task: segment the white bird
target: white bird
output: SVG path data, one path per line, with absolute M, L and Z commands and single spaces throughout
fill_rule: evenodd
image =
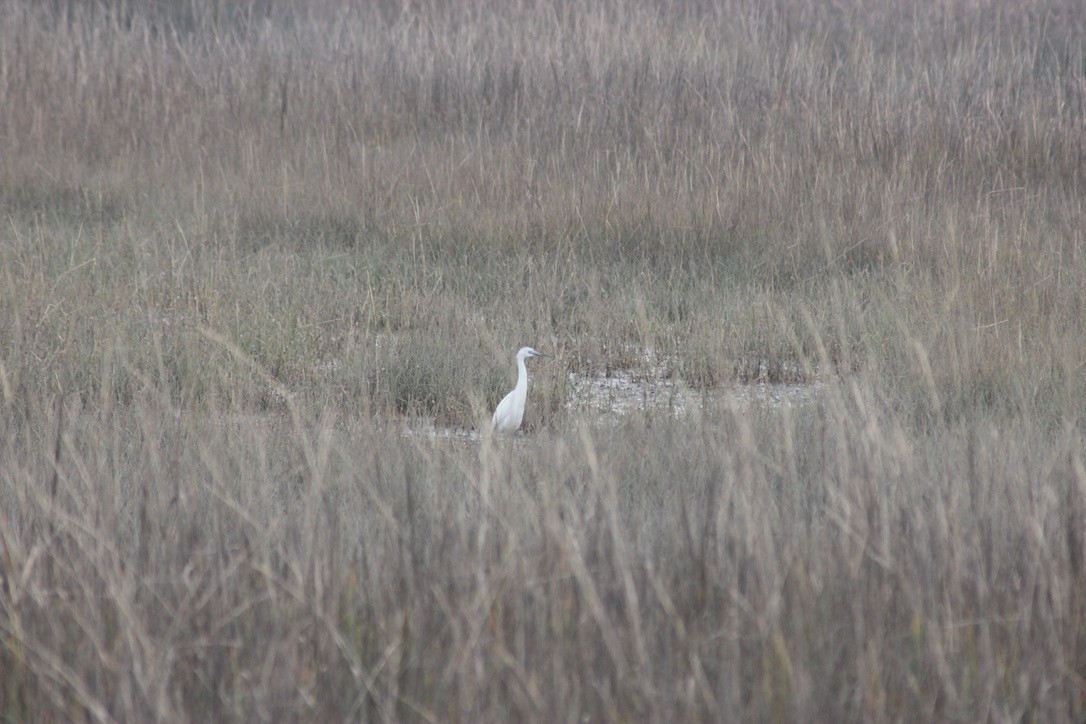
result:
M 493 428 L 500 432 L 516 431 L 522 423 L 527 395 L 528 378 L 525 360 L 531 357 L 543 357 L 547 356 L 529 347 L 523 347 L 518 352 L 516 358 L 518 369 L 518 377 L 516 387 L 504 397 L 495 410 L 492 421 Z

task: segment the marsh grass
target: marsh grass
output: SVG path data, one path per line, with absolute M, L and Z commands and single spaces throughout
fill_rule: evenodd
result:
M 1086 15 L 1077 3 L 946 3 L 921 13 L 896 3 L 555 4 L 485 3 L 471 5 L 205 2 L 0 3 L 0 639 L 0 711 L 11 720 L 297 719 L 468 720 L 699 719 L 1080 721 L 1086 713 L 1086 439 L 1086 223 Z M 660 374 L 704 394 L 739 384 L 821 381 L 816 404 L 735 410 L 707 403 L 685 417 L 646 409 L 605 424 L 570 405 L 570 375 L 605 376 L 620 369 L 648 382 Z M 477 432 L 514 379 L 513 354 L 526 343 L 555 355 L 535 366 L 524 437 L 403 435 L 417 421 Z

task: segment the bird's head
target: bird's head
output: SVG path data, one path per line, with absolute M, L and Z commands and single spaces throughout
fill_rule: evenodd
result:
M 545 357 L 548 356 L 530 347 L 524 347 L 519 350 L 517 357 L 519 361 L 534 357 Z

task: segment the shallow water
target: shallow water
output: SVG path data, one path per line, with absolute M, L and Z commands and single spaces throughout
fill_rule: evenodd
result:
M 570 374 L 570 384 L 573 391 L 567 405 L 572 410 L 593 411 L 603 415 L 617 417 L 643 410 L 669 411 L 678 416 L 694 413 L 708 406 L 739 410 L 757 407 L 805 406 L 818 402 L 824 391 L 824 384 L 819 377 L 808 383 L 771 384 L 763 382 L 722 386 L 709 390 L 695 390 L 674 377 L 653 377 L 627 370 L 613 370 L 609 376 Z
M 601 421 L 619 423 L 625 416 L 642 411 L 653 411 L 679 417 L 697 413 L 707 408 L 743 411 L 755 408 L 774 409 L 785 407 L 794 408 L 817 404 L 825 395 L 825 383 L 819 374 L 811 382 L 795 383 L 773 383 L 761 382 L 725 385 L 708 390 L 696 390 L 669 373 L 665 365 L 652 365 L 640 370 L 613 369 L 606 375 L 569 373 L 570 394 L 565 407 L 571 413 L 596 414 Z M 428 420 L 414 422 L 403 430 L 406 436 L 476 443 L 482 436 L 480 430 L 461 428 L 442 428 Z

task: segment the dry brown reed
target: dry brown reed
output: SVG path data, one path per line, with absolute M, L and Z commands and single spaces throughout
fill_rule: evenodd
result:
M 1009 720 L 1082 721 L 1086 714 L 1086 213 L 1086 11 L 1079 2 L 752 2 L 292 2 L 0 0 L 0 715 L 7 720 Z M 697 414 L 634 413 L 610 427 L 567 407 L 568 373 L 651 372 L 645 352 L 706 398 Z M 511 439 L 403 436 L 404 424 L 479 427 L 511 379 L 511 353 L 525 343 L 557 355 L 534 376 L 527 435 Z M 819 375 L 825 390 L 811 406 L 736 410 L 713 403 L 713 391 L 754 380 L 805 382 Z

